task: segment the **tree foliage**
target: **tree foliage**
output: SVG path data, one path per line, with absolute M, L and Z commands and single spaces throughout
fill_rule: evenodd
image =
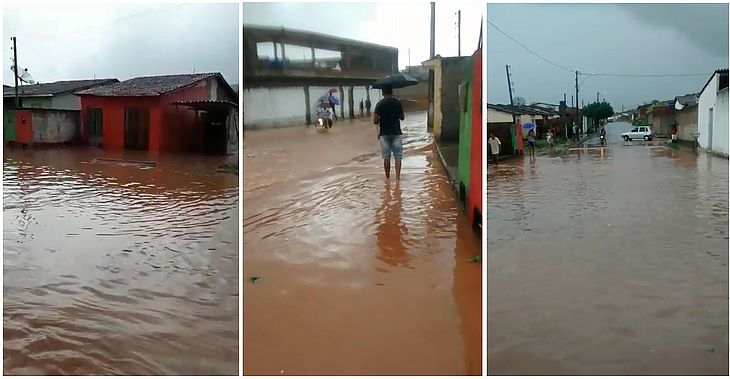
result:
M 603 101 L 604 102 L 598 102 L 592 103 L 588 105 L 583 108 L 583 114 L 587 117 L 597 120 L 601 120 L 606 119 L 614 115 L 614 111 L 611 105 L 607 102 Z

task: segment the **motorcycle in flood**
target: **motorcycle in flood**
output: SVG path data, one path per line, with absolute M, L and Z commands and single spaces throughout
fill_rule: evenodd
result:
M 605 146 L 605 135 L 601 135 L 600 138 L 600 142 L 602 146 Z
M 317 122 L 317 126 L 322 127 L 326 129 L 330 129 L 333 124 L 333 120 L 332 113 L 330 109 L 326 107 L 321 106 L 317 108 L 317 114 L 318 118 Z

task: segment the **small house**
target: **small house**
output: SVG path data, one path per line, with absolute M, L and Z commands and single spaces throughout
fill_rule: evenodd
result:
M 700 147 L 710 151 L 718 153 L 727 156 L 729 139 L 728 130 L 729 126 L 728 119 L 728 68 L 716 70 L 707 81 L 700 92 L 698 104 L 698 131 L 699 135 L 698 140 Z
M 120 150 L 124 149 L 148 151 L 152 153 L 163 152 L 185 152 L 219 154 L 230 153 L 238 147 L 238 96 L 219 72 L 139 77 L 79 92 L 82 106 L 81 119 L 82 140 L 88 144 L 101 146 L 105 149 Z
M 18 106 L 16 107 L 16 98 L 15 87 L 3 86 L 4 120 L 4 141 L 11 144 L 16 142 L 25 145 L 37 143 L 56 143 L 71 142 L 78 136 L 79 126 L 79 112 L 81 108 L 80 97 L 74 94 L 78 91 L 118 82 L 118 79 L 91 79 L 87 80 L 69 80 L 22 86 L 18 87 Z
M 698 103 L 697 94 L 687 94 L 687 95 L 675 97 L 674 103 L 675 115 L 675 121 L 677 125 L 677 139 L 684 141 L 694 141 L 697 131 L 697 115 Z

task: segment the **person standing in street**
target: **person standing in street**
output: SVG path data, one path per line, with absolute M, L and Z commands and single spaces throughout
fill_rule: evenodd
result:
M 500 151 L 501 141 L 496 137 L 491 132 L 488 141 L 489 149 L 490 147 L 492 157 L 495 164 L 498 164 L 498 158 Z
M 401 103 L 397 98 L 393 97 L 393 88 L 385 87 L 382 89 L 383 97 L 375 106 L 373 120 L 374 124 L 379 125 L 379 130 L 378 139 L 379 139 L 386 179 L 390 179 L 390 160 L 392 155 L 395 161 L 396 171 L 396 180 L 400 179 L 403 149 L 402 136 L 400 121 L 404 119 L 404 111 Z M 369 112 L 369 103 L 366 103 Z
M 329 93 L 328 100 L 328 102 L 332 110 L 333 118 L 335 120 L 337 120 L 337 116 L 336 112 L 334 96 L 333 95 L 331 90 Z
M 359 104 L 360 113 L 360 117 L 363 117 L 364 115 L 364 105 L 363 100 L 362 98 Z
M 366 113 L 368 117 L 370 116 L 371 108 L 371 102 L 369 98 L 368 97 L 365 101 L 365 103 Z
M 678 132 L 677 123 L 676 121 L 672 124 L 671 131 L 671 142 L 673 143 L 677 142 L 677 134 Z
M 536 142 L 535 133 L 535 129 L 533 128 L 528 131 L 528 147 L 530 151 L 529 154 L 531 158 L 535 158 L 535 146 Z

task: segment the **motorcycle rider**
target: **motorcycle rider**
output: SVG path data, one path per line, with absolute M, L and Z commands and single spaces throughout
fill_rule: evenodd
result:
M 606 131 L 604 127 L 602 127 L 600 133 L 600 137 L 602 145 L 603 144 L 605 143 L 606 133 Z

